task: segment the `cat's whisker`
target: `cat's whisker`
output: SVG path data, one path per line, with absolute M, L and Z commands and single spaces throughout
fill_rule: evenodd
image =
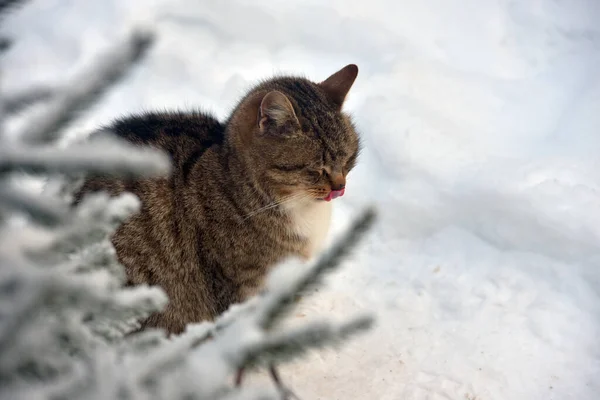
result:
M 258 209 L 251 212 L 244 216 L 243 221 L 244 221 L 255 215 L 256 215 L 262 212 L 277 206 L 280 204 L 276 202 L 275 203 L 271 203 L 265 206 L 258 208 Z
M 281 205 L 289 203 L 293 201 L 300 201 L 310 197 L 308 194 L 302 194 L 302 195 L 284 200 L 279 202 L 277 205 Z
M 300 195 L 293 195 L 286 198 L 282 200 L 271 203 L 258 209 L 251 212 L 245 216 L 244 220 L 245 220 L 264 211 L 274 208 L 281 205 L 292 201 L 297 199 Z
M 269 204 L 251 212 L 244 217 L 244 221 L 260 213 L 279 206 L 298 200 L 303 200 L 310 196 L 306 193 L 298 193 L 285 197 L 282 199 Z

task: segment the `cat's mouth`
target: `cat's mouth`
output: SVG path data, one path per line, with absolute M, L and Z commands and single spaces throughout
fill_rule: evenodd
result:
M 345 192 L 345 189 L 340 189 L 342 190 L 333 190 L 325 197 L 321 200 L 329 201 L 328 202 L 339 197 L 343 196 Z

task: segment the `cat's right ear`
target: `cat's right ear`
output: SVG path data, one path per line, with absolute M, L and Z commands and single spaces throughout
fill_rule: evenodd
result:
M 335 104 L 338 109 L 341 109 L 345 99 L 358 74 L 358 67 L 354 64 L 349 64 L 329 77 L 324 81 L 319 84 L 331 101 Z
M 280 128 L 291 127 L 299 125 L 298 120 L 291 103 L 285 94 L 279 91 L 275 90 L 266 94 L 263 98 L 260 105 L 258 113 L 258 126 L 261 133 L 266 133 L 271 128 Z M 288 123 L 292 121 L 292 125 Z

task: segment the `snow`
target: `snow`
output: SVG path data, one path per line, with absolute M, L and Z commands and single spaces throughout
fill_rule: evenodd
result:
M 300 302 L 297 319 L 340 318 L 356 312 L 375 310 L 379 319 L 374 331 L 335 349 L 282 368 L 284 379 L 302 399 L 468 399 L 473 400 L 594 399 L 600 396 L 600 272 L 600 171 L 598 167 L 600 86 L 600 3 L 593 0 L 540 0 L 525 2 L 502 0 L 355 1 L 233 0 L 226 2 L 176 0 L 79 2 L 74 0 L 36 0 L 4 22 L 2 29 L 20 39 L 2 61 L 5 91 L 16 91 L 28 84 L 62 85 L 137 22 L 155 28 L 159 37 L 145 64 L 70 129 L 71 138 L 91 130 L 111 118 L 145 109 L 202 107 L 224 118 L 243 92 L 258 79 L 280 72 L 293 72 L 320 80 L 350 62 L 358 64 L 360 73 L 346 104 L 364 137 L 365 148 L 358 166 L 349 178 L 347 196 L 334 202 L 333 235 L 339 234 L 363 205 L 375 202 L 382 214 L 379 225 L 341 271 L 327 280 L 327 286 Z

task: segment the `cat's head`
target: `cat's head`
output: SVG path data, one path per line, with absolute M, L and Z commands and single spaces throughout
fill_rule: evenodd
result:
M 351 64 L 338 71 L 322 82 L 316 83 L 300 77 L 278 77 L 262 83 L 251 91 L 238 105 L 228 123 L 228 138 L 242 157 L 257 181 L 280 201 L 303 198 L 328 201 L 344 194 L 347 175 L 355 165 L 360 148 L 359 138 L 349 116 L 342 112 L 343 103 L 358 74 L 358 66 Z

